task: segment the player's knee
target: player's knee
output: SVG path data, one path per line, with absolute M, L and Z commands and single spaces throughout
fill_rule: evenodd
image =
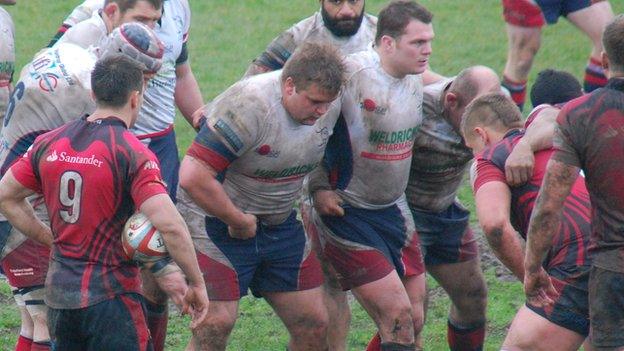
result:
M 392 342 L 407 343 L 414 343 L 415 327 L 418 323 L 418 330 L 422 329 L 423 320 L 424 318 L 422 312 L 420 316 L 415 317 L 419 320 L 415 320 L 414 312 L 411 307 L 406 307 L 389 309 L 386 315 L 382 318 L 382 322 L 380 326 L 380 332 L 382 336 L 382 340 L 387 340 Z
M 202 349 L 206 348 L 206 345 L 211 345 L 217 349 L 219 349 L 218 345 L 223 345 L 224 348 L 228 338 L 235 324 L 235 320 L 232 320 L 229 316 L 209 314 L 199 327 L 193 331 L 193 335 L 196 346 L 201 346 L 197 349 Z
M 317 314 L 303 316 L 299 318 L 293 323 L 290 325 L 289 329 L 294 338 L 298 338 L 302 337 L 311 340 L 317 339 L 325 340 L 326 338 L 329 322 L 329 318 L 327 313 L 315 313 Z
M 167 303 L 168 297 L 166 293 L 158 286 L 152 274 L 149 270 L 143 269 L 141 272 L 141 276 L 143 283 L 143 294 L 145 298 L 149 301 L 154 304 L 163 304 Z
M 515 68 L 520 75 L 526 76 L 530 70 L 535 56 L 539 50 L 541 43 L 539 36 L 536 38 L 532 36 L 521 36 L 515 40 L 515 47 L 512 51 L 512 60 L 514 64 Z
M 460 312 L 464 311 L 470 314 L 483 315 L 484 316 L 487 302 L 487 287 L 484 281 L 475 279 L 475 281 L 464 289 L 463 290 L 456 300 L 455 304 Z

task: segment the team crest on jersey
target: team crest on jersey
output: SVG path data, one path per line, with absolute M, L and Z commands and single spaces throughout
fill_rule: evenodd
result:
M 373 112 L 380 115 L 385 115 L 387 111 L 387 108 L 378 106 L 375 101 L 369 98 L 367 98 L 360 102 L 360 108 L 365 110 L 369 112 Z
M 54 90 L 58 85 L 58 81 L 59 77 L 56 75 L 52 73 L 44 73 L 38 76 L 39 84 L 40 89 L 46 92 L 53 92 Z
M 54 150 L 46 159 L 46 161 L 51 162 L 57 161 L 58 160 L 58 156 L 56 150 Z
M 255 151 L 259 154 L 259 155 L 269 157 L 276 158 L 280 155 L 280 151 L 278 151 L 272 150 L 270 145 L 266 144 L 259 146 Z

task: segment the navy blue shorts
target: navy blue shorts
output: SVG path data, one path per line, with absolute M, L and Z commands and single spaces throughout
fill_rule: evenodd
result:
M 549 321 L 555 324 L 584 336 L 588 336 L 590 327 L 588 296 L 588 286 L 590 270 L 590 266 L 570 267 L 555 266 L 546 269 L 556 290 L 559 294 L 555 300 L 554 304 L 546 308 L 538 308 L 527 303 L 526 306 Z
M 346 290 L 381 279 L 394 270 L 402 277 L 416 276 L 424 273 L 424 266 L 418 236 L 415 230 L 413 220 L 406 203 L 402 201 L 401 206 L 396 204 L 384 209 L 374 210 L 356 208 L 348 205 L 343 205 L 345 215 L 341 217 L 329 216 L 322 216 L 317 220 L 323 248 L 323 253 L 338 273 L 341 286 Z
M 451 264 L 472 260 L 478 256 L 478 246 L 477 241 L 469 225 L 470 212 L 455 202 L 445 210 L 438 213 L 423 211 L 417 209 L 411 208 L 415 226 L 419 236 L 424 257 L 424 261 L 426 265 Z
M 586 8 L 599 1 L 593 0 L 536 0 L 536 1 L 541 9 L 547 23 L 552 24 L 556 23 L 561 16 L 565 17 L 569 14 Z
M 179 181 L 179 174 L 180 162 L 176 140 L 176 135 L 174 129 L 171 128 L 158 134 L 149 136 L 143 136 L 140 140 L 146 140 L 148 148 L 156 155 L 160 164 L 161 172 L 163 179 L 166 183 L 168 192 L 173 201 L 176 202 L 177 189 Z
M 146 322 L 146 313 L 142 295 L 130 293 L 117 296 L 113 298 L 85 308 L 77 309 L 48 309 L 48 323 L 51 336 L 55 341 L 55 351 L 73 351 L 77 350 L 92 351 L 135 351 L 154 350 Z
M 228 233 L 227 225 L 216 217 L 205 217 L 205 227 L 207 235 L 202 237 L 193 236 L 200 267 L 203 273 L 210 299 L 226 301 L 239 300 L 250 288 L 255 295 L 260 297 L 263 292 L 280 292 L 308 290 L 320 286 L 323 280 L 320 264 L 311 247 L 311 242 L 304 232 L 303 227 L 296 217 L 296 210 L 283 223 L 271 226 L 259 223 L 255 238 L 243 240 L 232 238 Z
M 591 322 L 590 339 L 591 343 L 594 347 L 605 348 L 616 348 L 624 346 L 624 273 L 611 271 L 593 266 L 590 273 L 589 285 L 590 317 Z

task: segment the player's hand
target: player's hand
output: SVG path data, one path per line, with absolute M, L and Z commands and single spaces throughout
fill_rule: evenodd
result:
M 342 204 L 342 200 L 336 192 L 331 190 L 319 190 L 313 193 L 313 203 L 315 208 L 319 215 L 339 216 L 344 216 L 344 210 L 341 206 Z
M 534 306 L 542 308 L 546 307 L 554 303 L 553 297 L 557 296 L 558 294 L 552 283 L 551 278 L 542 267 L 536 272 L 525 270 L 524 283 L 524 288 L 527 300 L 528 303 Z
M 533 152 L 528 144 L 522 142 L 522 139 L 514 148 L 508 157 L 505 163 L 505 172 L 507 183 L 511 186 L 518 186 L 524 184 L 530 180 L 533 175 L 535 160 Z
M 192 114 L 192 127 L 197 131 L 199 131 L 206 120 L 206 118 L 204 114 L 204 107 L 200 108 Z
M 243 240 L 252 238 L 256 235 L 257 225 L 257 217 L 252 214 L 243 213 L 242 217 L 238 224 L 228 226 L 228 233 L 232 238 L 241 239 Z
M 190 314 L 192 319 L 191 322 L 191 329 L 197 328 L 203 321 L 208 313 L 209 305 L 209 301 L 205 284 L 202 282 L 198 284 L 191 284 L 188 289 L 184 297 L 184 300 L 182 312 L 184 314 Z
M 180 309 L 183 309 L 184 298 L 189 288 L 184 275 L 179 268 L 175 264 L 171 263 L 166 266 L 174 265 L 177 268 L 161 274 L 154 274 L 154 278 L 159 287 L 165 292 Z

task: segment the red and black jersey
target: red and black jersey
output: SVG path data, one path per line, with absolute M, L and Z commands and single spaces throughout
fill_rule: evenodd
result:
M 128 131 L 123 121 L 114 117 L 89 123 L 84 117 L 36 138 L 32 148 L 11 169 L 17 180 L 26 187 L 43 194 L 50 219 L 54 240 L 51 260 L 46 282 L 46 302 L 50 307 L 66 309 L 87 307 L 125 292 L 141 292 L 137 266 L 125 256 L 121 243 L 121 231 L 129 216 L 149 197 L 166 192 L 156 157 Z
M 562 218 L 558 233 L 554 236 L 552 246 L 544 263 L 545 267 L 571 267 L 589 265 L 587 250 L 591 231 L 590 218 L 591 205 L 583 177 L 579 176 L 574 183 L 571 193 L 565 200 Z M 525 240 L 532 211 L 546 172 L 546 166 L 554 150 L 547 149 L 535 153 L 535 163 L 533 176 L 526 184 L 516 187 L 510 187 L 512 197 L 511 204 L 511 219 L 514 226 Z M 475 193 L 483 185 L 491 181 L 498 181 L 506 183 L 504 168 L 505 162 L 513 149 L 524 134 L 521 130 L 512 130 L 499 142 L 486 149 L 476 157 L 476 174 L 474 184 Z
M 618 272 L 624 272 L 624 78 L 615 78 L 610 80 L 606 86 L 591 93 L 571 101 L 562 110 L 557 119 L 558 129 L 554 141 L 556 151 L 553 158 L 570 165 L 582 168 L 586 176 L 587 186 L 592 200 L 592 248 L 595 252 L 593 264 L 601 268 Z

